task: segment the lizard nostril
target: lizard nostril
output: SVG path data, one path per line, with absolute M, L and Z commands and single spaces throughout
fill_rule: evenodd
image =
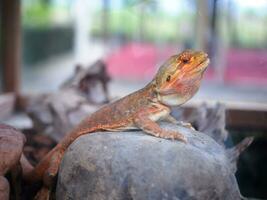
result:
M 186 64 L 189 62 L 189 58 L 185 57 L 183 59 L 182 57 L 182 61 L 185 65 Z

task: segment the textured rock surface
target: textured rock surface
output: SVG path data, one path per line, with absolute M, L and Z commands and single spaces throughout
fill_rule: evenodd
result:
M 2 176 L 0 176 L 0 199 L 3 200 L 8 200 L 9 198 L 9 193 L 10 189 L 9 184 L 6 178 Z
M 61 200 L 66 199 L 93 199 L 97 200 L 106 199 L 149 199 L 153 200 L 162 199 L 183 199 L 181 200 L 194 199 L 202 200 L 211 199 L 240 199 L 240 195 L 234 174 L 229 166 L 229 161 L 223 147 L 221 146 L 208 136 L 198 132 L 189 130 L 185 128 L 169 124 L 162 124 L 162 128 L 181 131 L 188 139 L 188 145 L 177 141 L 173 141 L 161 139 L 144 134 L 141 131 L 135 132 L 111 133 L 107 132 L 82 136 L 71 145 L 64 157 L 60 170 L 57 187 L 57 199 Z
M 8 180 L 3 176 L 7 173 L 11 171 L 11 173 L 13 177 L 13 187 L 16 187 L 15 184 L 19 179 L 17 178 L 20 176 L 19 171 L 19 167 L 20 163 L 19 163 L 22 153 L 24 144 L 26 140 L 24 136 L 24 135 L 14 128 L 10 126 L 2 124 L 0 124 L 0 200 L 8 200 L 9 198 L 9 192 L 10 188 Z
M 2 124 L 0 124 L 0 176 L 6 174 L 6 173 L 17 165 L 18 165 L 23 149 L 24 144 L 26 140 L 24 135 L 14 128 L 10 126 Z

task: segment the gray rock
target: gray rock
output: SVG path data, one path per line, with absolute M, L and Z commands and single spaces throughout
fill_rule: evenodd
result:
M 109 132 L 95 133 L 78 138 L 69 148 L 64 157 L 61 165 L 58 179 L 56 196 L 58 200 L 74 199 L 75 200 L 91 199 L 95 200 L 114 199 L 136 199 L 144 200 L 148 199 L 155 200 L 159 199 L 184 200 L 192 199 L 205 200 L 212 199 L 235 200 L 240 199 L 240 194 L 234 174 L 230 166 L 230 162 L 224 148 L 208 136 L 202 133 L 173 125 L 164 123 L 160 125 L 166 129 L 181 131 L 188 139 L 188 145 L 178 141 L 166 140 L 150 136 L 139 131 L 133 132 Z

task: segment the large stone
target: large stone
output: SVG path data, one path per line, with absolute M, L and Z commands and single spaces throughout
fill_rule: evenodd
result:
M 10 126 L 4 124 L 0 124 L 0 176 L 4 175 L 8 172 L 16 167 L 19 163 L 22 153 L 24 145 L 26 141 L 26 139 L 24 135 L 14 128 Z
M 3 200 L 9 200 L 9 194 L 10 188 L 9 183 L 5 177 L 1 176 L 0 177 L 0 199 Z
M 10 187 L 8 180 L 4 177 L 8 172 L 11 172 L 12 176 L 13 188 L 17 188 L 16 183 L 19 185 L 18 180 L 19 182 L 20 172 L 20 160 L 22 153 L 24 144 L 26 141 L 25 136 L 13 127 L 4 124 L 0 124 L 0 200 L 7 200 L 9 199 L 9 195 Z M 16 189 L 14 189 L 15 194 L 16 193 Z
M 107 132 L 95 133 L 78 138 L 70 147 L 64 157 L 60 169 L 57 186 L 57 191 L 56 195 L 58 200 L 75 199 L 79 200 L 88 199 L 93 200 L 116 199 L 138 199 L 142 200 L 173 199 L 185 200 L 190 199 L 196 199 L 200 200 L 215 199 L 233 200 L 240 199 L 240 194 L 237 183 L 228 158 L 224 148 L 207 135 L 181 127 L 170 124 L 161 124 L 162 128 L 179 131 L 185 135 L 188 139 L 188 145 L 178 141 L 166 140 L 150 136 L 139 131 L 133 132 L 119 132 L 121 133 Z

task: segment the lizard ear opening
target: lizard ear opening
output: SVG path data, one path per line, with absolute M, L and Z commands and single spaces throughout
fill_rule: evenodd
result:
M 166 79 L 167 83 L 168 82 L 171 80 L 171 76 L 169 74 Z

